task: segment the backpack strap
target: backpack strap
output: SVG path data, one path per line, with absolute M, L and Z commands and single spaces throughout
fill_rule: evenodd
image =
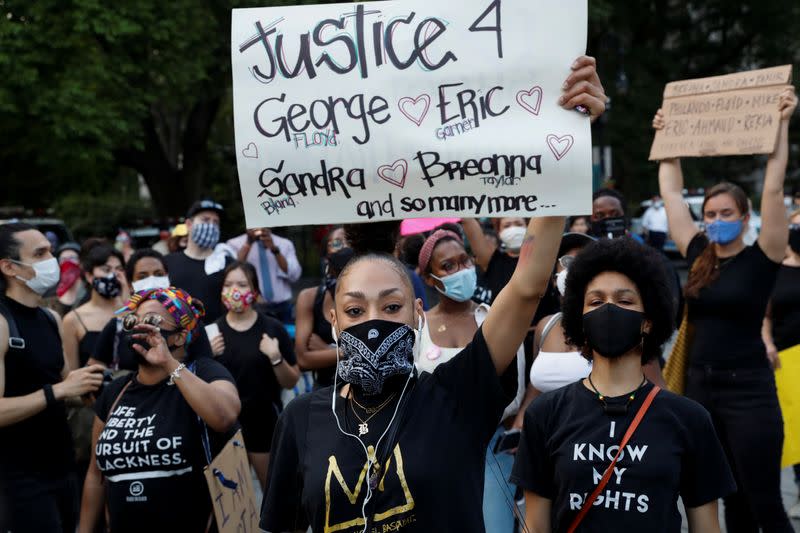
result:
M 18 349 L 24 349 L 26 345 L 25 340 L 21 338 L 17 324 L 8 307 L 3 302 L 0 298 L 0 314 L 5 318 L 8 325 L 9 335 L 8 344 L 9 348 Z

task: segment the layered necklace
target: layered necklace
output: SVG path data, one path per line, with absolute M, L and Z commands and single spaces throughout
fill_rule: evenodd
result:
M 360 404 L 351 393 L 350 396 L 351 404 L 351 408 L 355 417 L 359 420 L 358 433 L 359 437 L 360 437 L 369 433 L 369 421 L 374 417 L 382 410 L 393 400 L 397 393 L 393 393 L 379 405 L 374 407 L 366 407 Z M 367 416 L 365 420 L 359 415 L 355 408 L 357 406 L 366 413 Z

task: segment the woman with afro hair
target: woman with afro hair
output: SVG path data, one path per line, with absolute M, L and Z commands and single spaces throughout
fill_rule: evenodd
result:
M 666 391 L 657 391 L 648 410 L 627 444 L 620 449 L 620 441 L 654 386 L 643 377 L 642 365 L 657 357 L 674 328 L 674 310 L 665 271 L 657 253 L 628 238 L 592 242 L 576 257 L 567 275 L 565 295 L 562 302 L 563 326 L 568 341 L 593 363 L 589 377 L 536 398 L 527 409 L 511 481 L 524 488 L 528 531 L 567 531 L 616 455 L 620 452 L 607 485 L 597 496 L 581 524 L 581 531 L 681 531 L 681 516 L 677 507 L 678 496 L 684 501 L 691 531 L 718 532 L 717 499 L 735 491 L 733 478 L 708 413 L 696 402 Z

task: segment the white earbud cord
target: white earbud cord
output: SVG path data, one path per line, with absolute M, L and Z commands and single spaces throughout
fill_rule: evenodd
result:
M 362 517 L 364 521 L 364 528 L 361 533 L 367 533 L 368 526 L 368 522 L 366 514 L 366 507 L 372 496 L 372 489 L 369 478 L 373 463 L 366 446 L 360 438 L 354 434 L 344 430 L 341 424 L 336 411 L 336 399 L 339 394 L 337 388 L 339 360 L 340 362 L 339 343 L 338 335 L 334 335 L 336 346 L 337 363 L 334 377 L 334 381 L 332 395 L 332 411 L 338 428 L 342 434 L 349 436 L 358 441 L 365 453 L 367 464 L 367 471 L 366 480 L 367 490 L 364 501 L 362 505 Z M 414 374 L 413 368 L 403 388 L 391 419 L 385 430 L 378 440 L 375 446 L 375 451 L 377 455 L 381 443 L 391 427 L 395 419 L 407 388 Z

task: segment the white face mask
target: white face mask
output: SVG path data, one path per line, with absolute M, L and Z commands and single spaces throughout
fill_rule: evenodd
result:
M 60 279 L 60 267 L 57 259 L 53 257 L 45 260 L 30 264 L 14 260 L 11 261 L 21 265 L 28 266 L 34 269 L 35 273 L 34 277 L 30 279 L 26 279 L 18 275 L 15 277 L 19 280 L 23 282 L 33 291 L 41 296 L 57 285 Z
M 149 277 L 132 282 L 132 287 L 134 292 L 146 291 L 146 290 L 167 288 L 171 285 L 168 276 L 149 276 Z
M 512 226 L 500 231 L 499 237 L 506 249 L 515 252 L 520 250 L 526 233 L 526 228 L 519 226 Z
M 568 271 L 567 269 L 564 269 L 556 274 L 556 286 L 562 298 L 565 294 L 566 286 L 566 282 Z

